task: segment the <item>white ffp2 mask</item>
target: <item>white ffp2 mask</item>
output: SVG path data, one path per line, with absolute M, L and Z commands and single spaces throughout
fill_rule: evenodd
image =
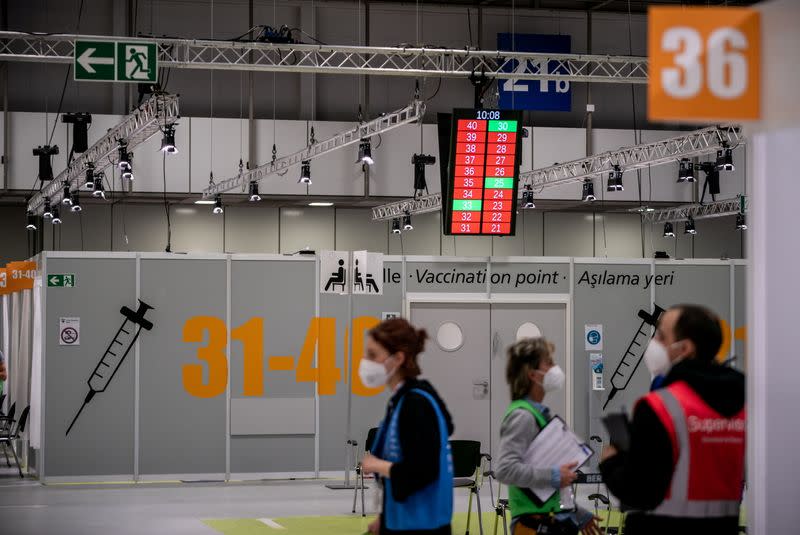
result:
M 648 369 L 653 376 L 666 376 L 672 366 L 672 362 L 670 361 L 667 349 L 661 342 L 653 338 L 650 341 L 644 353 L 644 360 Z
M 545 393 L 554 392 L 560 390 L 564 387 L 566 377 L 562 369 L 557 365 L 550 368 L 544 375 L 542 386 L 545 392 Z
M 385 385 L 393 373 L 389 373 L 383 364 L 362 358 L 360 362 L 358 371 L 362 384 L 369 388 L 378 388 Z

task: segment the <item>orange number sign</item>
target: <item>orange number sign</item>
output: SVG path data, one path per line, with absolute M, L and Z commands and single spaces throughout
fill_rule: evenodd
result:
M 185 324 L 183 331 L 183 341 L 190 343 L 204 342 L 204 333 L 208 331 L 208 342 L 206 346 L 197 349 L 197 358 L 206 362 L 208 367 L 208 383 L 203 383 L 203 365 L 199 364 L 184 365 L 182 371 L 183 384 L 185 391 L 196 397 L 205 398 L 215 397 L 225 392 L 227 385 L 228 363 L 225 351 L 227 343 L 227 335 L 225 322 L 218 318 L 209 316 L 198 316 L 190 318 Z
M 648 116 L 650 120 L 696 122 L 757 119 L 759 115 L 760 95 L 760 19 L 758 10 L 750 8 L 716 7 L 651 7 L 648 12 L 648 47 L 649 69 L 648 94 Z

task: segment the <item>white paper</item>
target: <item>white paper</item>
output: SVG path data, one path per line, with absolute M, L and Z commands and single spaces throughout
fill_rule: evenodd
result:
M 590 353 L 590 365 L 592 377 L 592 389 L 595 391 L 604 391 L 603 378 L 603 355 L 600 353 Z
M 59 345 L 66 346 L 76 346 L 80 345 L 80 317 L 61 317 L 59 320 Z
M 585 342 L 585 351 L 603 351 L 603 326 L 599 324 L 585 324 L 585 334 L 584 338 Z
M 559 417 L 554 417 L 538 434 L 527 451 L 525 457 L 529 465 L 540 468 L 546 468 L 559 467 L 566 464 L 577 462 L 579 467 L 589 459 L 593 452 L 587 445 L 583 444 L 579 438 L 567 428 L 566 424 Z M 530 488 L 541 501 L 546 501 L 554 494 L 555 490 L 549 483 L 538 487 Z

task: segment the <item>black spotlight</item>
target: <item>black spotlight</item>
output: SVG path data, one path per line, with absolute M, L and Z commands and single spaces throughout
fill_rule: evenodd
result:
M 62 204 L 67 205 L 71 205 L 71 196 L 70 183 L 66 179 L 63 183 L 63 187 Z
M 261 197 L 259 194 L 258 182 L 252 180 L 249 184 L 249 202 L 256 202 L 261 201 Z
M 414 167 L 414 196 L 416 197 L 420 196 L 427 191 L 427 186 L 425 174 L 425 168 L 426 166 L 435 164 L 436 159 L 433 155 L 419 154 L 412 154 L 412 163 Z
M 727 171 L 734 171 L 735 169 L 732 158 L 732 149 L 725 147 L 717 151 L 716 164 L 717 169 Z
M 608 179 L 607 191 L 611 192 L 616 191 L 624 191 L 624 188 L 622 180 L 623 173 L 619 165 L 614 165 L 613 170 L 609 172 Z
M 694 163 L 687 158 L 680 159 L 679 165 L 678 182 L 695 182 L 694 169 Z
M 697 233 L 694 220 L 690 215 L 688 219 L 685 224 L 684 231 L 685 234 L 696 235 Z
M 126 140 L 120 139 L 118 142 L 118 167 L 123 171 L 130 166 L 130 156 L 128 150 L 128 144 Z
M 105 200 L 104 181 L 104 174 L 101 172 L 94 176 L 92 196 L 96 198 L 101 198 Z
M 223 214 L 224 212 L 221 195 L 217 194 L 215 197 L 214 203 L 214 207 L 212 211 L 213 214 L 218 215 Z
M 49 196 L 44 199 L 43 218 L 47 219 L 51 219 L 53 216 L 53 211 L 51 205 Z
M 36 218 L 34 214 L 32 212 L 28 211 L 26 215 L 27 221 L 26 229 L 32 231 L 36 231 L 37 229 Z
M 672 223 L 668 222 L 666 222 L 664 226 L 663 236 L 666 237 L 674 238 L 676 236 L 675 235 Z
M 33 155 L 39 157 L 39 179 L 42 181 L 50 181 L 54 179 L 50 156 L 59 154 L 58 146 L 43 145 L 33 149 Z
M 528 184 L 524 186 L 522 197 L 523 208 L 528 209 L 535 208 L 534 199 L 533 193 L 531 185 Z
M 394 218 L 392 221 L 392 233 L 395 234 L 400 234 L 401 232 L 401 222 L 399 218 Z
M 301 174 L 298 183 L 308 185 L 312 184 L 310 168 L 310 161 L 306 160 L 301 163 Z
M 122 178 L 127 179 L 133 181 L 134 177 L 132 163 L 133 155 L 129 154 L 127 159 L 126 166 L 122 170 Z
M 89 190 L 93 189 L 95 185 L 94 178 L 95 180 L 95 168 L 93 163 L 89 163 L 86 170 L 85 175 L 85 180 L 84 187 Z
M 79 212 L 83 210 L 80 204 L 79 190 L 73 190 L 71 194 L 71 212 Z
M 371 152 L 371 143 L 369 139 L 362 139 L 359 146 L 358 161 L 365 163 L 369 165 L 373 165 L 374 163 Z
M 175 124 L 169 124 L 164 127 L 162 141 L 160 150 L 165 153 L 170 154 L 177 154 L 178 150 L 175 143 Z
M 747 226 L 745 214 L 739 212 L 736 216 L 736 229 L 742 231 L 747 230 L 748 226 Z
M 87 137 L 88 127 L 92 121 L 92 116 L 88 113 L 83 112 L 81 113 L 66 113 L 62 115 L 62 122 L 73 124 L 73 142 L 72 151 L 75 153 L 84 153 L 88 148 L 88 135 Z
M 594 194 L 594 187 L 593 183 L 591 179 L 585 179 L 583 183 L 582 192 L 582 202 L 593 202 L 597 199 Z
M 60 217 L 59 209 L 58 205 L 56 205 L 52 207 L 51 218 L 51 223 L 54 225 L 58 225 L 62 223 L 62 221 Z
M 403 230 L 406 231 L 410 231 L 414 228 L 411 221 L 411 216 L 408 212 L 404 215 L 403 220 Z

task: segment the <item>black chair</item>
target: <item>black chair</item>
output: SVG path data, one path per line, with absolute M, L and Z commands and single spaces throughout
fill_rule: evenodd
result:
M 361 493 L 361 509 L 362 517 L 365 517 L 365 492 L 366 488 L 365 483 L 365 478 L 361 466 L 361 462 L 358 460 L 355 471 L 356 478 L 352 513 L 356 513 L 356 506 L 359 489 Z M 379 428 L 372 428 L 368 431 L 364 446 L 364 454 L 369 453 L 371 450 Z M 356 451 L 358 445 L 353 440 L 353 445 L 356 446 Z
M 4 393 L 2 394 L 0 394 L 0 417 L 6 416 L 5 415 L 3 411 L 3 405 L 6 398 L 6 394 Z
M 20 478 L 25 478 L 18 458 L 14 446 L 13 442 L 20 438 L 25 429 L 29 413 L 30 405 L 23 410 L 23 411 L 18 422 L 15 426 L 11 425 L 4 436 L 0 436 L 0 446 L 4 447 L 4 449 L 11 449 L 14 458 L 19 471 Z
M 0 416 L 0 436 L 4 436 L 10 427 L 14 423 L 14 419 L 16 407 L 16 403 L 12 403 L 9 409 L 7 414 Z
M 461 440 L 452 440 L 450 443 L 453 462 L 454 480 L 454 488 L 468 488 L 470 492 L 466 530 L 465 535 L 469 535 L 469 531 L 471 520 L 472 504 L 473 496 L 475 497 L 478 515 L 479 533 L 483 535 L 482 513 L 480 501 L 480 490 L 484 474 L 482 467 L 484 459 L 491 462 L 491 456 L 481 452 L 481 445 L 479 441 Z

